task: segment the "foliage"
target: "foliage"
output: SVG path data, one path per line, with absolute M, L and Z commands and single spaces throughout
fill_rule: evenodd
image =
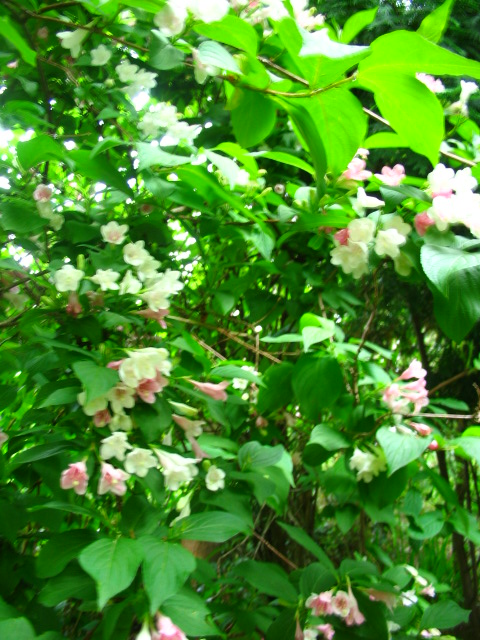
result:
M 457 7 L 449 0 L 426 9 L 397 3 L 341 3 L 324 17 L 299 0 L 239 1 L 81 0 L 70 2 L 5 0 L 0 10 L 2 60 L 0 197 L 2 346 L 0 460 L 0 638 L 178 639 L 189 638 L 307 639 L 316 638 L 395 640 L 419 637 L 478 637 L 478 489 L 476 465 L 480 463 L 478 412 L 467 379 L 478 371 L 480 195 L 476 194 L 480 135 L 474 109 L 480 63 L 451 42 Z M 385 29 L 390 14 L 400 21 Z

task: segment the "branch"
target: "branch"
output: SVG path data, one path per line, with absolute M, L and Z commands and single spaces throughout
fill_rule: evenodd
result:
M 429 391 L 429 396 L 442 388 L 449 385 L 454 382 L 464 377 L 471 375 L 477 371 L 476 369 L 464 371 L 438 384 Z

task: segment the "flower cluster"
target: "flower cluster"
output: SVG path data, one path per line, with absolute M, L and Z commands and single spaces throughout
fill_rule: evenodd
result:
M 447 230 L 450 225 L 462 224 L 468 228 L 475 237 L 480 238 L 480 195 L 472 192 L 477 186 L 477 181 L 473 176 L 470 168 L 461 169 L 456 172 L 452 169 L 446 167 L 442 164 L 438 164 L 428 176 L 428 191 L 432 197 L 432 205 L 427 211 L 417 215 L 415 219 L 415 226 L 419 235 L 424 235 L 428 227 L 434 225 L 441 231 Z
M 314 616 L 334 615 L 342 618 L 347 626 L 360 625 L 365 621 L 365 617 L 359 610 L 357 601 L 349 584 L 347 592 L 339 590 L 334 594 L 332 590 L 320 593 L 321 594 L 312 593 L 306 601 L 305 606 L 311 610 Z
M 357 480 L 367 483 L 371 482 L 373 478 L 386 470 L 386 460 L 382 450 L 376 449 L 375 452 L 370 451 L 364 452 L 357 448 L 356 448 L 352 457 L 350 458 L 349 465 L 351 469 L 357 471 Z
M 208 23 L 221 20 L 228 12 L 230 8 L 228 0 L 170 0 L 154 17 L 154 23 L 162 34 L 167 37 L 173 37 L 178 35 L 184 31 L 189 14 L 196 20 Z
M 155 73 L 146 71 L 142 69 L 137 65 L 131 63 L 124 59 L 115 69 L 119 78 L 122 83 L 128 83 L 123 88 L 124 92 L 131 97 L 143 90 L 147 90 L 155 87 L 157 83 L 156 79 L 157 77 Z
M 335 633 L 335 631 L 332 625 L 327 623 L 309 627 L 308 627 L 303 630 L 303 640 L 317 640 L 320 634 L 326 640 L 333 640 Z
M 197 125 L 189 125 L 186 121 L 180 120 L 181 115 L 175 106 L 168 103 L 161 102 L 151 107 L 148 112 L 144 115 L 138 127 L 146 137 L 156 137 L 162 129 L 166 140 L 171 146 L 180 142 L 188 144 L 192 144 L 194 139 L 199 135 L 201 128 Z
M 350 274 L 357 279 L 368 272 L 369 256 L 369 243 L 372 243 L 374 252 L 381 257 L 387 256 L 393 259 L 396 270 L 402 275 L 406 275 L 409 270 L 409 265 L 404 265 L 404 259 L 399 247 L 405 244 L 407 237 L 411 230 L 411 226 L 404 222 L 399 215 L 383 215 L 380 219 L 382 228 L 378 228 L 371 216 L 352 220 L 346 228 L 339 231 L 333 236 L 336 246 L 331 252 L 331 260 L 332 264 L 341 266 L 344 273 Z M 365 191 L 360 187 L 354 207 L 357 211 L 364 212 L 366 208 L 371 208 L 383 206 L 383 201 L 366 195 Z
M 383 395 L 383 400 L 389 407 L 393 413 L 402 414 L 406 414 L 411 412 L 411 404 L 413 404 L 413 413 L 417 413 L 428 404 L 428 392 L 426 388 L 426 382 L 425 378 L 427 373 L 418 360 L 414 359 L 407 368 L 396 380 L 396 381 L 387 387 Z

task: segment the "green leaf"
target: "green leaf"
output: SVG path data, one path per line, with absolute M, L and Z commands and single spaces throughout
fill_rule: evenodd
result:
M 246 560 L 238 565 L 233 569 L 232 574 L 243 578 L 250 584 L 262 593 L 292 602 L 296 602 L 298 598 L 297 591 L 288 579 L 288 576 L 282 568 L 274 564 L 263 562 L 259 562 L 252 560 Z
M 96 540 L 97 536 L 95 532 L 87 529 L 85 530 L 70 530 L 57 534 L 53 534 L 45 545 L 41 549 L 40 553 L 36 559 L 36 573 L 41 578 L 46 578 L 54 576 L 62 572 L 69 562 L 77 557 L 82 550 Z
M 171 44 L 170 41 L 159 31 L 153 28 L 152 33 L 154 37 L 151 42 L 149 52 L 149 62 L 152 67 L 159 70 L 166 70 L 173 69 L 182 64 L 185 57 L 185 53 Z
M 189 156 L 182 156 L 168 153 L 158 146 L 148 143 L 137 143 L 136 147 L 138 155 L 139 167 L 139 171 L 141 171 L 152 166 L 171 167 L 175 167 L 184 164 L 190 163 L 193 159 Z
M 331 357 L 317 357 L 305 355 L 301 357 L 296 364 L 293 372 L 292 381 L 293 388 L 302 412 L 310 419 L 317 421 L 322 411 L 333 405 L 344 390 L 344 384 L 341 370 L 337 360 Z
M 17 143 L 17 158 L 22 168 L 26 171 L 39 164 L 50 160 L 63 161 L 65 160 L 67 153 L 65 148 L 49 136 L 42 134 L 34 137 L 27 141 Z
M 97 582 L 98 600 L 98 608 L 102 609 L 110 598 L 127 588 L 133 581 L 143 557 L 141 546 L 135 540 L 120 538 L 116 540 L 98 540 L 84 549 L 79 556 L 80 566 Z
M 171 618 L 174 623 L 179 626 L 186 635 L 195 637 L 213 635 L 217 637 L 220 633 L 216 626 L 211 622 L 206 619 L 210 612 L 203 598 L 185 587 L 181 592 L 173 596 L 163 603 L 161 612 Z
M 450 444 L 456 445 L 460 447 L 466 457 L 474 460 L 480 467 L 480 437 L 471 436 L 467 436 L 463 435 L 463 436 L 450 441 Z
M 39 408 L 68 404 L 75 402 L 78 394 L 80 390 L 77 386 L 68 386 L 70 387 L 60 388 L 56 390 L 52 393 L 48 395 L 46 399 L 43 400 L 39 406 Z
M 1 36 L 12 44 L 19 52 L 23 60 L 28 64 L 32 66 L 36 66 L 36 53 L 29 45 L 22 35 L 18 32 L 16 27 L 8 16 L 0 16 L 0 30 Z
M 304 342 L 304 350 L 308 351 L 311 345 L 321 342 L 331 337 L 335 334 L 336 326 L 334 322 L 311 313 L 307 313 L 302 316 L 300 320 L 299 327 L 302 333 L 302 337 Z
M 47 221 L 39 216 L 27 203 L 15 202 L 2 202 L 0 210 L 0 224 L 3 229 L 7 231 L 11 231 L 18 234 L 27 234 L 40 229 L 46 225 Z
M 241 367 L 229 364 L 224 364 L 216 367 L 210 371 L 210 375 L 215 376 L 219 376 L 225 379 L 241 378 L 259 386 L 265 386 L 259 375 L 254 372 L 244 369 Z
M 434 294 L 434 306 L 435 316 L 441 328 L 449 337 L 458 342 L 464 338 L 480 317 L 480 253 L 469 253 L 453 247 L 434 245 L 423 245 L 421 251 L 421 263 L 427 277 L 435 287 Z
M 9 619 L 0 621 L 0 638 L 15 640 L 35 640 L 36 636 L 35 632 L 30 622 L 25 617 Z
M 392 431 L 387 427 L 382 427 L 377 433 L 377 439 L 385 454 L 390 476 L 397 470 L 405 466 L 411 462 L 419 458 L 426 449 L 432 440 L 432 436 L 422 437 L 415 435 L 403 434 Z
M 219 511 L 210 511 L 208 512 L 195 514 L 182 519 L 175 524 L 172 528 L 172 535 L 183 539 L 213 542 L 224 542 L 229 539 L 240 533 L 248 535 L 249 529 L 244 520 L 232 514 Z
M 303 160 L 289 153 L 278 151 L 260 151 L 258 152 L 252 152 L 250 155 L 256 158 L 265 158 L 277 162 L 298 168 L 312 175 L 315 173 L 312 166 Z
M 422 617 L 421 624 L 422 629 L 434 628 L 443 629 L 453 628 L 459 624 L 467 622 L 470 614 L 470 610 L 466 610 L 462 608 L 455 602 L 451 600 L 446 600 L 429 606 L 425 611 Z
M 351 442 L 341 433 L 337 430 L 325 424 L 314 426 L 314 428 L 309 439 L 308 444 L 317 444 L 329 451 L 334 451 L 351 446 Z
M 208 23 L 201 23 L 194 26 L 194 31 L 213 40 L 215 40 L 242 50 L 253 56 L 257 55 L 258 38 L 255 29 L 249 24 L 236 16 L 228 14 L 220 21 Z
M 209 150 L 205 150 L 205 154 L 209 161 L 215 165 L 219 170 L 220 172 L 228 181 L 230 189 L 234 188 L 238 181 L 238 176 L 241 169 L 233 160 L 222 155 Z
M 56 442 L 34 446 L 15 454 L 11 459 L 11 464 L 13 467 L 34 462 L 40 460 L 55 456 L 66 449 L 70 447 L 69 443 L 64 441 Z
M 282 445 L 277 445 L 273 447 L 266 445 L 262 445 L 255 441 L 244 444 L 238 452 L 238 463 L 242 470 L 252 469 L 265 467 L 273 465 L 280 461 L 285 450 Z
M 92 362 L 86 361 L 76 361 L 72 366 L 74 372 L 81 382 L 86 392 L 86 402 L 88 403 L 95 399 L 104 395 L 119 382 L 118 372 L 106 367 L 101 367 Z
M 211 41 L 205 41 L 200 44 L 197 50 L 198 59 L 202 64 L 217 67 L 222 70 L 231 72 L 238 75 L 242 75 L 242 72 L 237 62 L 229 52 L 221 45 L 217 42 Z
M 277 524 L 296 542 L 311 553 L 315 557 L 319 560 L 322 565 L 332 570 L 334 569 L 334 566 L 324 551 L 303 529 L 278 521 Z
M 262 94 L 237 89 L 234 103 L 234 107 L 231 111 L 231 120 L 234 133 L 237 140 L 241 146 L 246 148 L 257 145 L 270 135 L 275 125 L 276 119 L 276 110 L 274 102 Z
M 189 576 L 195 570 L 196 564 L 194 556 L 180 545 L 169 542 L 164 542 L 150 536 L 146 536 L 139 539 L 144 555 L 142 569 L 145 588 L 150 601 L 150 613 L 153 615 L 164 601 L 179 592 Z
M 48 581 L 44 588 L 39 593 L 38 599 L 41 604 L 47 607 L 54 607 L 67 600 L 73 598 L 84 601 L 91 601 L 96 599 L 95 586 L 91 577 L 84 572 L 80 567 L 73 565 L 60 575 Z
M 438 43 L 441 39 L 448 25 L 451 11 L 455 0 L 448 0 L 439 6 L 431 13 L 424 18 L 417 31 L 417 33 L 433 43 Z
M 257 406 L 260 414 L 269 413 L 289 404 L 293 395 L 291 383 L 291 378 L 294 366 L 290 363 L 281 363 L 283 364 L 271 366 L 264 374 L 263 379 L 265 386 L 260 388 L 258 396 L 258 401 Z
M 91 151 L 84 149 L 77 149 L 79 150 L 70 151 L 67 158 L 73 160 L 76 166 L 76 170 L 84 176 L 96 182 L 100 181 L 111 187 L 131 196 L 132 192 L 126 181 L 126 178 L 118 170 L 118 169 L 108 162 L 106 158 L 91 158 Z
M 365 147 L 369 149 L 376 148 L 400 148 L 409 146 L 408 142 L 401 138 L 397 133 L 385 131 L 373 134 L 366 139 L 364 143 Z
M 374 21 L 379 7 L 374 7 L 376 8 L 360 11 L 349 17 L 344 26 L 341 33 L 340 40 L 341 43 L 349 43 L 366 27 Z
M 480 63 L 476 61 L 467 59 L 457 54 L 451 52 L 427 40 L 417 33 L 398 30 L 385 35 L 381 36 L 371 44 L 371 55 L 359 64 L 359 76 L 367 72 L 372 77 L 378 72 L 384 75 L 396 76 L 397 73 L 414 75 L 418 72 L 422 72 L 435 75 L 468 76 L 480 79 Z
M 338 59 L 353 58 L 355 62 L 351 63 L 354 64 L 363 57 L 368 54 L 368 47 L 364 46 L 350 45 L 335 41 L 330 38 L 328 29 L 322 29 L 312 32 L 302 31 L 303 45 L 299 53 L 300 57 L 316 56 L 320 55 L 332 59 Z
M 392 73 L 392 70 L 375 67 L 370 67 L 366 70 L 358 73 L 358 82 L 364 87 L 373 91 L 377 105 L 384 117 L 389 121 L 390 125 L 409 146 L 413 150 L 426 156 L 433 165 L 437 164 L 440 145 L 445 137 L 443 108 L 436 96 L 425 85 L 415 78 L 400 72 Z
M 362 145 L 367 133 L 368 119 L 359 100 L 347 89 L 338 88 L 331 91 L 327 91 L 302 102 L 309 113 L 317 129 L 326 152 L 328 167 L 336 176 L 344 171 L 358 149 Z

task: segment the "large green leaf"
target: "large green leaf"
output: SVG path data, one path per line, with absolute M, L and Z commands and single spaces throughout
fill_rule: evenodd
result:
M 131 196 L 132 191 L 128 185 L 126 179 L 106 158 L 102 157 L 91 158 L 91 151 L 84 149 L 78 149 L 68 153 L 68 159 L 74 161 L 77 171 L 86 178 L 99 182 L 103 182 L 107 185 Z
M 0 31 L 1 37 L 5 39 L 18 50 L 23 60 L 28 64 L 35 67 L 36 61 L 36 52 L 31 48 L 26 40 L 18 31 L 16 26 L 8 16 L 0 16 Z
M 162 541 L 150 536 L 146 536 L 139 539 L 144 555 L 142 569 L 145 588 L 150 601 L 150 611 L 152 616 L 164 601 L 179 592 L 190 574 L 194 571 L 196 564 L 194 556 L 180 545 L 174 543 Z
M 218 636 L 220 632 L 213 622 L 207 620 L 210 612 L 203 598 L 195 593 L 191 590 L 185 587 L 178 593 L 173 596 L 163 603 L 162 608 L 162 612 L 171 618 L 174 623 L 180 627 L 185 634 L 189 636 L 202 637 L 212 635 Z
M 451 11 L 455 0 L 447 0 L 424 18 L 418 29 L 419 34 L 431 42 L 438 43 L 441 39 L 448 25 Z
M 66 149 L 51 137 L 45 134 L 41 134 L 34 137 L 27 141 L 17 143 L 17 155 L 19 163 L 25 171 L 39 164 L 52 160 L 63 161 L 67 154 Z
M 314 174 L 314 170 L 312 166 L 300 158 L 289 153 L 281 151 L 260 151 L 251 153 L 252 156 L 256 158 L 265 158 L 280 163 L 296 167 L 312 175 Z
M 69 562 L 77 557 L 82 550 L 96 540 L 97 536 L 95 532 L 88 530 L 71 530 L 52 535 L 47 544 L 42 547 L 41 551 L 36 560 L 36 572 L 39 577 L 44 578 L 54 576 L 62 572 Z
M 276 117 L 276 108 L 274 102 L 263 95 L 259 93 L 237 89 L 236 95 L 234 101 L 234 107 L 231 111 L 231 119 L 234 133 L 236 138 L 240 145 L 246 148 L 257 145 L 270 135 L 275 125 Z
M 209 512 L 195 514 L 182 519 L 172 527 L 172 534 L 183 539 L 213 542 L 224 542 L 229 539 L 240 533 L 247 535 L 249 530 L 244 520 L 230 513 L 218 511 L 211 511 Z
M 282 445 L 277 445 L 273 447 L 266 445 L 262 445 L 254 440 L 245 444 L 241 447 L 238 453 L 238 463 L 242 470 L 254 469 L 274 465 L 281 459 L 285 450 Z
M 411 149 L 426 156 L 434 166 L 437 162 L 440 146 L 444 137 L 444 122 L 443 109 L 435 94 L 430 91 L 425 85 L 415 78 L 400 72 L 392 73 L 393 70 L 375 67 L 370 67 L 358 73 L 358 81 L 361 85 L 374 93 L 376 103 L 382 114 L 402 139 L 407 142 Z
M 137 540 L 119 538 L 115 540 L 98 540 L 84 549 L 79 556 L 80 565 L 95 581 L 97 585 L 99 610 L 103 608 L 109 599 L 128 587 L 134 579 L 143 557 L 142 549 Z
M 213 40 L 235 47 L 255 56 L 257 52 L 258 41 L 258 37 L 255 30 L 250 24 L 231 14 L 227 14 L 221 21 L 206 23 L 200 23 L 194 26 L 194 31 Z
M 450 441 L 451 444 L 455 444 L 459 446 L 464 454 L 464 455 L 473 460 L 480 466 L 480 437 L 470 436 L 463 436 Z
M 168 167 L 173 167 L 192 162 L 191 157 L 177 155 L 166 152 L 160 146 L 147 143 L 141 143 L 141 142 L 136 145 L 139 163 L 139 171 L 153 166 Z
M 292 378 L 293 388 L 303 414 L 310 419 L 318 420 L 322 411 L 327 408 L 332 406 L 344 390 L 344 384 L 341 369 L 336 359 L 327 356 L 317 357 L 307 355 L 299 359 L 295 366 Z
M 429 606 L 425 611 L 422 617 L 421 624 L 421 629 L 438 628 L 439 630 L 452 628 L 463 622 L 467 622 L 470 614 L 470 610 L 466 610 L 462 608 L 455 602 L 451 600 L 446 600 Z
M 153 37 L 151 41 L 149 53 L 149 62 L 152 67 L 159 70 L 166 70 L 173 69 L 182 64 L 185 57 L 185 53 L 170 43 L 169 39 L 162 35 L 160 31 L 153 29 L 152 32 Z
M 293 394 L 291 382 L 293 367 L 292 363 L 283 363 L 279 365 L 274 365 L 269 368 L 263 376 L 263 381 L 266 387 L 261 387 L 259 391 L 257 408 L 260 414 L 269 413 L 282 407 L 286 407 L 290 402 Z
M 242 74 L 240 67 L 234 57 L 221 45 L 217 42 L 211 41 L 205 41 L 200 44 L 197 50 L 198 58 L 202 64 L 217 67 L 222 70 L 228 71 L 238 75 Z
M 302 529 L 282 522 L 278 522 L 278 525 L 296 542 L 311 553 L 315 557 L 320 561 L 323 566 L 333 570 L 334 566 L 327 555 L 319 545 Z
M 73 565 L 64 572 L 48 581 L 45 586 L 39 594 L 39 602 L 47 607 L 54 607 L 67 600 L 73 598 L 83 601 L 93 601 L 95 598 L 95 586 L 91 577 L 84 572 L 78 565 Z
M 419 458 L 426 449 L 432 440 L 432 436 L 422 437 L 415 435 L 403 434 L 392 430 L 388 427 L 382 427 L 377 433 L 377 439 L 385 454 L 389 471 L 389 475 L 413 461 Z
M 76 376 L 78 377 L 86 391 L 86 402 L 88 403 L 97 398 L 104 395 L 119 382 L 118 372 L 106 367 L 101 367 L 90 361 L 76 361 L 72 366 Z
M 7 640 L 35 640 L 36 636 L 35 632 L 30 622 L 24 617 L 19 618 L 7 619 L 0 621 L 0 638 Z
M 40 229 L 47 224 L 47 220 L 40 217 L 28 203 L 8 201 L 9 202 L 2 202 L 0 209 L 0 225 L 4 230 L 13 232 L 19 234 L 27 234 Z
M 296 590 L 288 579 L 288 575 L 278 566 L 270 563 L 247 560 L 235 567 L 232 573 L 243 578 L 250 584 L 262 593 L 292 602 L 296 602 L 298 595 Z
M 417 33 L 398 30 L 391 33 L 381 36 L 371 44 L 371 55 L 361 62 L 359 66 L 360 75 L 367 73 L 372 76 L 377 73 L 396 75 L 397 73 L 413 75 L 418 72 L 438 75 L 469 76 L 480 79 L 480 63 L 476 61 L 467 59 L 457 54 L 451 52 L 427 40 Z
M 328 167 L 336 176 L 343 172 L 354 156 L 358 148 L 362 146 L 367 132 L 368 120 L 358 99 L 348 90 L 340 88 L 322 93 L 305 101 L 304 104 L 317 128 L 326 152 Z

